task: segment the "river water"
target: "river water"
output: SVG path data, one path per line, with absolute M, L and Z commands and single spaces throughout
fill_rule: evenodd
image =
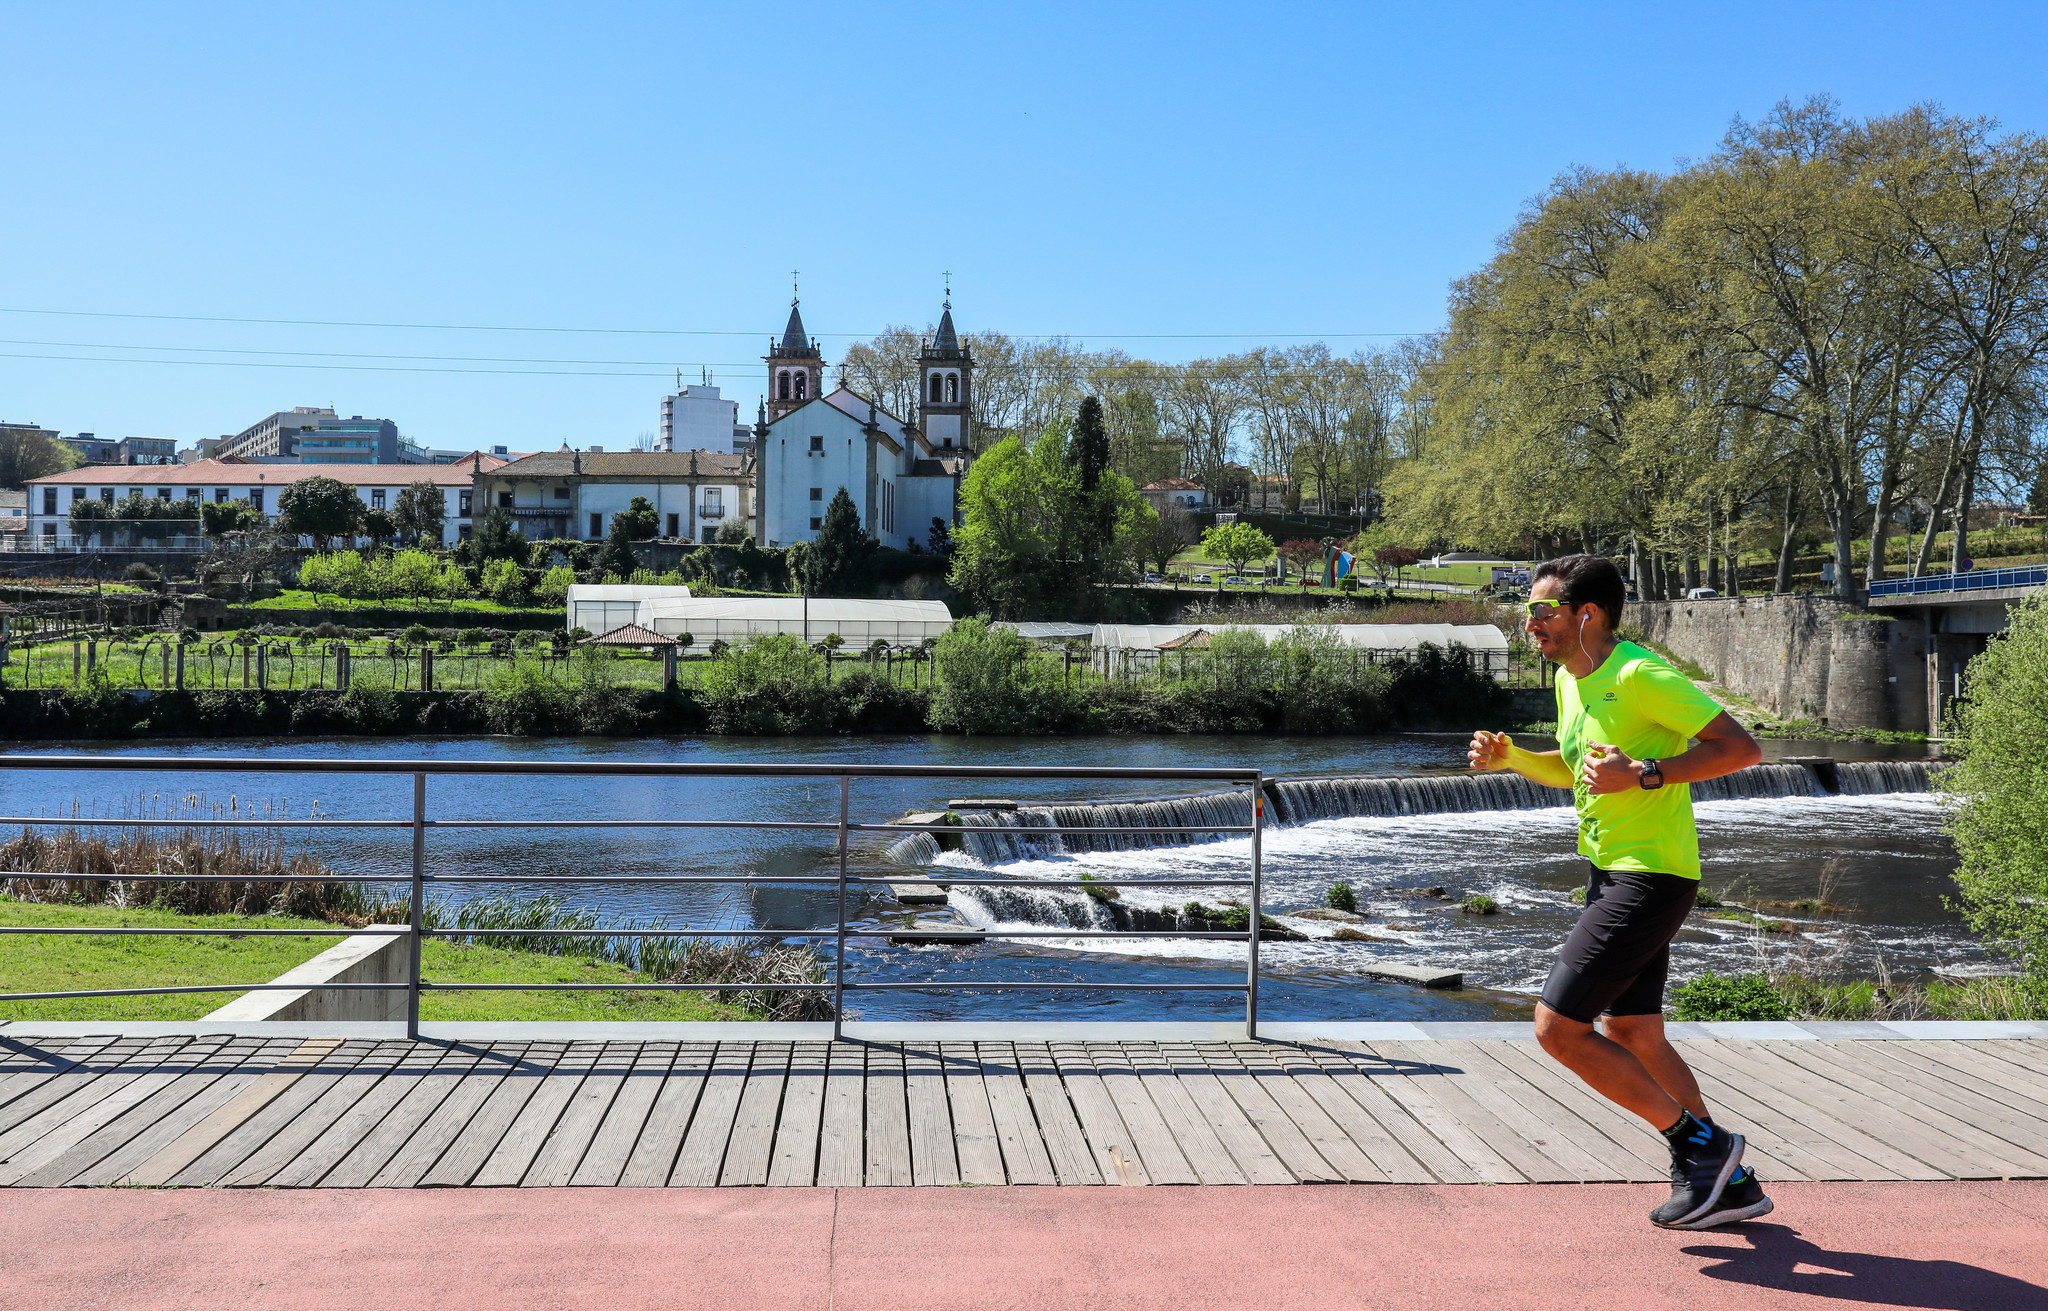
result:
M 1266 912 L 1322 940 L 1264 944 L 1261 1013 L 1269 1019 L 1476 1019 L 1525 1017 L 1575 909 L 1568 894 L 1584 877 L 1568 808 L 1352 817 L 1270 827 L 1263 838 Z M 1791 936 L 1695 917 L 1675 950 L 1674 976 L 1752 968 L 1765 956 L 1794 958 L 1815 972 L 1912 977 L 1932 968 L 1981 966 L 1987 957 L 1942 903 L 1955 861 L 1931 796 L 1911 793 L 1702 802 L 1696 806 L 1710 889 L 1743 896 L 1798 930 Z M 1276 776 L 1461 774 L 1463 737 L 1406 735 L 1339 739 L 1141 738 L 552 739 L 259 740 L 92 745 L 90 751 L 170 757 L 329 758 L 941 765 L 1259 767 Z M 657 917 L 697 928 L 830 926 L 836 894 L 828 887 L 599 885 L 588 876 L 744 872 L 766 876 L 828 873 L 837 867 L 832 835 L 740 830 L 521 830 L 433 832 L 427 853 L 433 873 L 503 877 L 462 894 L 552 892 L 613 922 Z M 0 813 L 164 817 L 183 811 L 345 819 L 410 817 L 410 777 L 0 771 Z M 838 783 L 797 779 L 630 779 L 431 776 L 428 808 L 432 819 L 836 819 Z M 849 948 L 849 977 L 886 982 L 983 979 L 1083 983 L 1214 983 L 1243 979 L 1243 945 L 1189 940 L 1114 943 L 996 938 L 973 946 L 890 946 L 877 939 Z M 1078 895 L 1032 888 L 1035 878 L 1244 877 L 1249 837 L 1202 844 L 981 863 L 962 851 L 940 856 L 933 873 L 990 870 L 1021 882 L 1018 891 L 954 888 L 951 916 L 996 931 L 1074 924 Z M 1224 992 L 995 991 L 849 993 L 850 1018 L 1227 1018 L 1242 1014 L 1242 999 Z M 852 789 L 852 819 L 881 823 L 967 795 L 1050 803 L 1168 795 L 1195 788 L 1072 781 L 946 783 L 942 780 L 859 779 Z M 344 873 L 406 875 L 409 833 L 337 830 L 293 836 Z M 1338 877 L 1355 885 L 1373 942 L 1331 941 L 1332 923 L 1293 919 L 1288 912 L 1318 905 Z M 1463 969 L 1464 990 L 1430 991 L 1363 978 L 1357 967 L 1373 959 Z M 1133 905 L 1163 907 L 1242 894 L 1234 889 L 1137 889 L 1124 892 Z M 1768 742 L 1767 754 L 1867 759 L 1899 754 L 1845 744 Z M 857 841 L 854 874 L 903 874 L 878 834 Z M 901 924 L 905 909 L 872 892 L 855 909 L 861 926 Z M 1505 912 L 1483 917 L 1458 913 L 1458 900 L 1484 892 Z M 1821 897 L 1838 909 L 1806 913 L 1762 904 Z M 15 746 L 7 754 L 86 752 L 69 744 Z M 1445 900 L 1408 895 L 1435 885 L 1453 894 Z

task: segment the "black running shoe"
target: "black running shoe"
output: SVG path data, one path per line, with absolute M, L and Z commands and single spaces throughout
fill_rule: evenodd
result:
M 1774 1210 L 1774 1203 L 1764 1192 L 1754 1171 L 1744 1167 L 1731 1176 L 1719 1199 L 1707 1213 L 1695 1219 L 1670 1227 L 1698 1230 L 1760 1218 Z
M 1671 1172 L 1673 1192 L 1669 1200 L 1649 1214 L 1651 1221 L 1660 1227 L 1683 1228 L 1713 1211 L 1728 1183 L 1740 1165 L 1745 1143 L 1743 1136 L 1714 1127 L 1706 1144 L 1674 1157 Z

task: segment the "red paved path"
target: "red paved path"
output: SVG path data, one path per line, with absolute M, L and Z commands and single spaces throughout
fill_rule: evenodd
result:
M 1777 1185 L 1778 1213 L 1764 1222 L 1713 1235 L 1656 1232 L 1641 1217 L 1662 1195 L 1648 1186 L 867 1190 L 53 1191 L 0 1194 L 0 1305 L 11 1311 L 128 1307 L 319 1311 L 329 1308 L 662 1308 L 998 1308 L 1143 1307 L 1630 1308 L 1928 1307 L 1978 1311 L 2048 1307 L 2048 1183 Z

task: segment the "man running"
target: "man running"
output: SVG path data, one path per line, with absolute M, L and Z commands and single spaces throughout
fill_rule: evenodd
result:
M 1543 561 L 1534 571 L 1525 629 L 1556 670 L 1559 751 L 1532 752 L 1516 746 L 1506 733 L 1475 732 L 1467 756 L 1475 769 L 1510 769 L 1542 785 L 1571 789 L 1579 823 L 1579 850 L 1591 863 L 1584 910 L 1567 938 L 1536 1007 L 1536 1035 L 1544 1049 L 1597 1091 L 1662 1131 L 1672 1154 L 1673 1195 L 1649 1216 L 1659 1227 L 1698 1229 L 1759 1217 L 1772 1209 L 1753 1172 L 1741 1167 L 1744 1139 L 1715 1125 L 1692 1073 L 1664 1035 L 1663 1000 L 1671 943 L 1693 907 L 1702 870 L 1688 784 L 1729 774 L 1759 761 L 1761 750 L 1742 727 L 1680 673 L 1645 647 L 1617 639 L 1626 587 L 1613 561 L 1588 554 Z

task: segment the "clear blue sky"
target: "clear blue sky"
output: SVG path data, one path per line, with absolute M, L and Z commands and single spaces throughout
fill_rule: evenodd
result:
M 7 105 L 0 140 L 0 419 L 190 443 L 300 403 L 386 418 L 433 447 L 623 445 L 655 426 L 671 366 L 710 366 L 751 416 L 765 340 L 783 325 L 792 268 L 801 269 L 805 321 L 833 359 L 850 339 L 935 318 L 947 269 L 961 327 L 1068 336 L 1169 361 L 1316 335 L 1343 349 L 1440 325 L 1448 282 L 1482 263 L 1523 202 L 1571 164 L 1661 167 L 1711 152 L 1733 115 L 1760 116 L 1780 98 L 1830 92 L 1858 117 L 1926 100 L 2030 130 L 2048 129 L 2048 11 L 2042 5 L 1821 3 L 1796 6 L 1500 5 L 421 5 L 266 5 L 9 5 L 0 14 Z M 461 326 L 444 329 L 201 322 L 205 317 Z M 478 331 L 472 325 L 601 331 Z

